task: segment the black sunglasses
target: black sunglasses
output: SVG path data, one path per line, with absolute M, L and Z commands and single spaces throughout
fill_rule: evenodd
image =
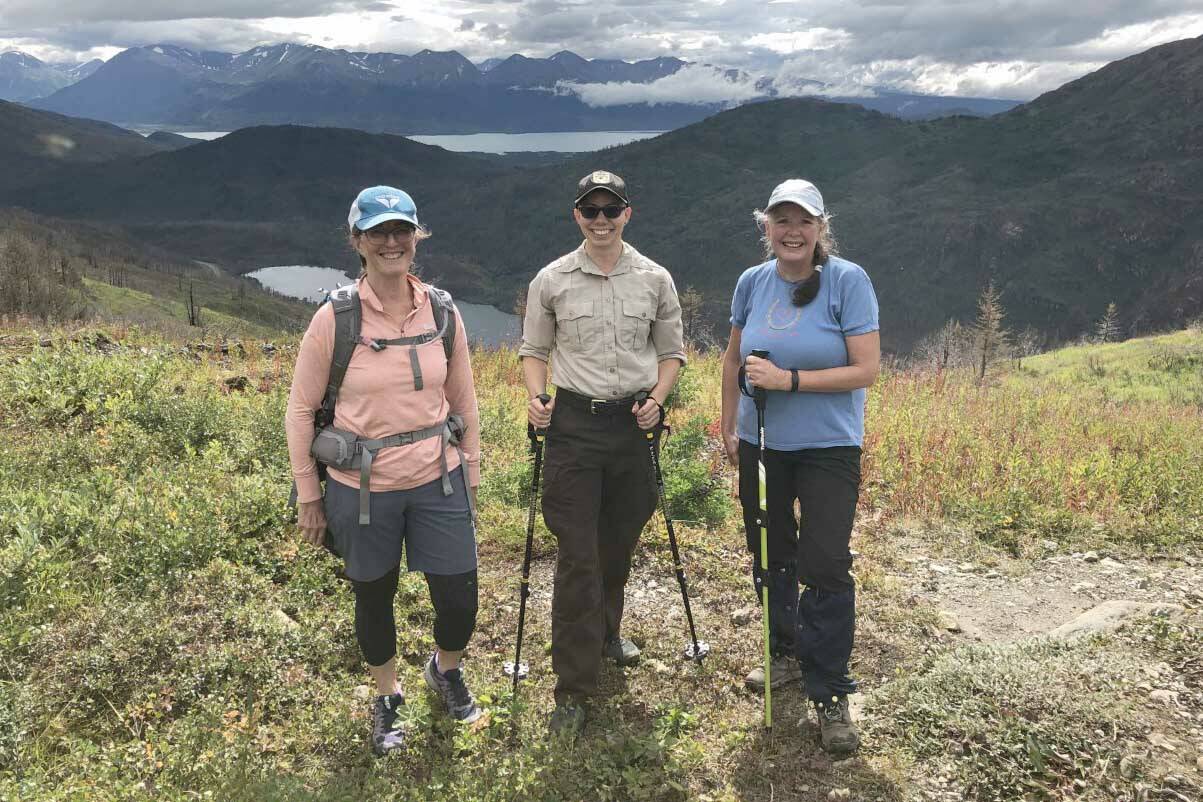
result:
M 600 207 L 595 205 L 587 204 L 577 205 L 576 208 L 585 219 L 591 220 L 596 218 L 599 213 L 603 213 L 607 219 L 617 219 L 628 206 L 623 205 L 613 204 Z

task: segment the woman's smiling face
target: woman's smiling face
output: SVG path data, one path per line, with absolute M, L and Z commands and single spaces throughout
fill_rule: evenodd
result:
M 355 239 L 356 249 L 365 260 L 365 266 L 369 271 L 383 276 L 406 275 L 412 267 L 418 239 L 413 225 L 404 221 L 387 221 L 359 234 Z
M 794 267 L 805 268 L 813 266 L 815 246 L 819 240 L 824 221 L 794 203 L 786 202 L 775 206 L 766 213 L 766 234 L 774 254 L 780 263 Z

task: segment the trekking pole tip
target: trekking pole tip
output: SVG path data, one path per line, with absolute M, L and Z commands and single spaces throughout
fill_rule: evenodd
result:
M 529 674 L 529 667 L 527 663 L 523 662 L 516 664 L 512 661 L 505 661 L 503 667 L 503 671 L 506 676 L 514 677 L 516 675 L 518 680 L 522 680 L 527 678 Z
M 704 659 L 710 652 L 710 645 L 704 641 L 689 642 L 685 647 L 684 652 L 685 658 L 701 664 Z

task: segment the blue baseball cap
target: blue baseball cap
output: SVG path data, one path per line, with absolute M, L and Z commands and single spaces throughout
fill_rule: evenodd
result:
M 351 205 L 348 217 L 348 225 L 360 231 L 364 231 L 389 220 L 402 220 L 420 228 L 415 203 L 406 192 L 387 186 L 374 186 L 362 190 Z

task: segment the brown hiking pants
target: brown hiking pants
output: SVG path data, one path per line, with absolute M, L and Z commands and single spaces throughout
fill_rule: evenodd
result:
M 557 676 L 556 701 L 593 695 L 597 690 L 604 640 L 619 635 L 624 601 L 624 590 L 638 537 L 655 510 L 657 497 L 646 435 L 629 412 L 630 404 L 591 405 L 578 396 L 559 391 L 546 442 L 543 506 L 544 521 L 559 543 L 552 606 L 552 666 Z

